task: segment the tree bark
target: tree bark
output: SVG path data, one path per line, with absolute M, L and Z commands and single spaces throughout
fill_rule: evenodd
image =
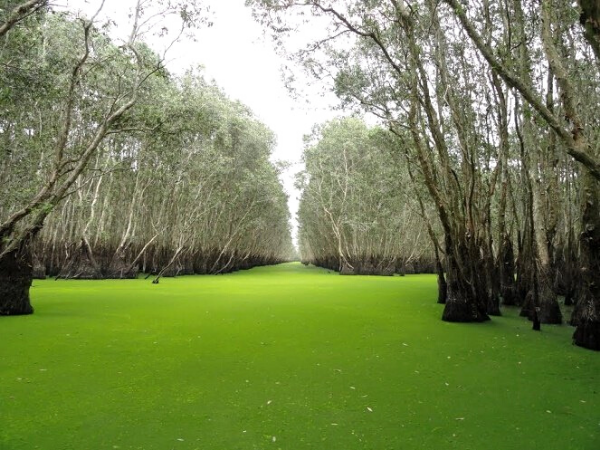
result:
M 477 296 L 474 281 L 473 274 L 464 273 L 465 269 L 459 260 L 464 260 L 469 258 L 469 253 L 464 243 L 454 243 L 451 236 L 447 234 L 445 238 L 446 252 L 446 269 L 447 297 L 442 320 L 449 322 L 482 322 L 490 319 L 486 312 L 487 308 L 486 302 L 481 298 Z
M 509 306 L 519 305 L 520 301 L 518 300 L 515 276 L 515 271 L 514 254 L 512 241 L 509 235 L 505 234 L 502 239 L 501 251 L 499 255 L 498 265 L 500 270 L 501 282 L 500 288 L 503 304 Z
M 0 257 L 0 315 L 25 315 L 34 313 L 30 301 L 29 291 L 32 281 L 32 266 L 29 252 L 25 251 L 14 251 Z
M 576 305 L 571 322 L 577 327 L 573 337 L 575 345 L 600 351 L 600 195 L 598 184 L 591 174 L 586 172 L 582 176 L 582 197 L 583 205 L 582 226 L 583 230 L 580 236 L 580 280 Z
M 597 60 L 600 61 L 600 2 L 597 0 L 577 0 L 581 8 L 580 21 L 581 24 L 584 28 L 584 36 L 592 48 L 593 51 Z
M 435 253 L 435 266 L 437 274 L 438 294 L 438 304 L 446 304 L 448 295 L 448 286 L 444 272 L 442 261 L 440 257 L 437 243 L 437 239 L 433 244 Z

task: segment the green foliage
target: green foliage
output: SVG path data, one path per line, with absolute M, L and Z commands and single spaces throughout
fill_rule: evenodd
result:
M 391 134 L 380 128 L 369 128 L 360 119 L 347 118 L 335 120 L 317 128 L 308 139 L 304 155 L 306 171 L 299 176 L 297 184 L 303 190 L 299 212 L 301 253 L 304 259 L 311 261 L 329 258 L 341 258 L 340 264 L 348 262 L 352 265 L 374 257 L 375 264 L 382 263 L 396 270 L 396 261 L 420 255 L 428 250 L 428 238 L 426 234 L 419 237 L 417 206 L 409 185 L 408 175 L 397 154 L 400 150 Z
M 0 70 L 0 83 L 3 87 L 0 99 L 0 139 L 3 143 L 3 152 L 0 156 L 0 175 L 4 181 L 0 187 L 0 196 L 11 200 L 0 205 L 0 222 L 11 212 L 24 206 L 45 183 L 58 162 L 55 157 L 68 112 L 73 116 L 67 144 L 63 150 L 64 160 L 77 161 L 108 112 L 118 106 L 131 90 L 135 68 L 131 60 L 105 36 L 95 29 L 90 32 L 91 53 L 76 84 L 74 96 L 69 94 L 72 72 L 85 52 L 84 37 L 84 23 L 65 13 L 48 13 L 41 17 L 35 16 L 14 29 L 5 37 L 0 55 L 0 63 L 9 70 Z M 59 180 L 64 178 L 72 167 L 67 166 Z
M 0 49 L 0 64 L 8 69 L 0 72 L 0 179 L 0 225 L 39 196 L 43 198 L 11 229 L 14 234 L 26 229 L 40 214 L 44 216 L 38 257 L 42 264 L 58 258 L 62 265 L 66 256 L 46 253 L 48 248 L 66 248 L 87 238 L 93 250 L 105 253 L 128 248 L 130 260 L 157 234 L 153 250 L 170 254 L 183 245 L 188 252 L 211 251 L 219 253 L 264 256 L 272 261 L 284 259 L 292 252 L 286 196 L 270 157 L 275 141 L 273 133 L 257 120 L 246 106 L 227 97 L 217 86 L 207 83 L 200 72 L 192 70 L 178 80 L 167 71 L 160 56 L 138 37 L 151 29 L 153 21 L 178 13 L 184 29 L 204 20 L 202 2 L 144 2 L 140 24 L 131 41 L 121 46 L 111 40 L 104 29 L 90 28 L 86 47 L 86 21 L 64 12 L 33 15 L 5 36 Z M 59 185 L 70 179 L 75 169 L 79 175 L 59 198 L 51 197 Z M 115 121 L 107 122 L 114 112 L 133 102 Z M 99 142 L 90 159 L 82 157 L 94 142 Z M 77 169 L 82 160 L 85 169 Z

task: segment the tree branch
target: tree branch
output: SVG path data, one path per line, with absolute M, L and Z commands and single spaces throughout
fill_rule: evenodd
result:
M 0 25 L 0 38 L 2 37 L 13 27 L 19 22 L 43 8 L 48 4 L 48 0 L 28 0 L 14 8 L 9 14 L 5 22 Z
M 561 122 L 525 82 L 503 64 L 494 54 L 492 49 L 484 43 L 483 39 L 466 15 L 464 7 L 458 0 L 443 0 L 449 5 L 474 44 L 484 57 L 488 63 L 498 74 L 508 86 L 517 90 L 520 94 L 540 115 L 565 144 L 567 153 L 586 168 L 594 178 L 600 181 L 600 162 L 591 153 L 589 144 L 582 134 L 582 130 L 573 129 L 573 134 L 561 124 Z

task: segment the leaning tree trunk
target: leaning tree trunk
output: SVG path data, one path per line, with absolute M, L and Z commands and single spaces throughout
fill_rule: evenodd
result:
M 57 278 L 70 279 L 101 279 L 103 278 L 101 270 L 94 256 L 93 250 L 88 240 L 84 236 L 79 245 L 75 248 L 58 275 Z
M 600 350 L 600 199 L 599 184 L 588 171 L 582 175 L 582 197 L 583 205 L 582 226 L 583 230 L 580 237 L 580 261 L 581 265 L 579 279 L 579 285 L 577 293 L 577 301 L 571 322 L 577 327 L 573 337 L 575 345 L 595 350 Z
M 29 291 L 32 281 L 32 266 L 29 253 L 14 251 L 0 258 L 0 315 L 24 315 L 33 313 L 33 309 L 30 302 Z

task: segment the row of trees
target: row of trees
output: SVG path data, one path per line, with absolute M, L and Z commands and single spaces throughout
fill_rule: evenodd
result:
M 600 13 L 594 2 L 567 3 L 556 0 L 511 0 L 502 2 L 446 0 L 324 2 L 316 0 L 298 2 L 253 0 L 255 15 L 272 29 L 290 55 L 321 80 L 333 78 L 338 96 L 349 106 L 357 107 L 379 117 L 393 136 L 414 180 L 426 189 L 425 200 L 436 212 L 444 264 L 440 298 L 446 298 L 443 320 L 464 322 L 488 320 L 490 314 L 498 314 L 500 299 L 509 304 L 524 303 L 524 313 L 536 322 L 558 323 L 562 321 L 556 294 L 563 294 L 576 305 L 570 322 L 576 326 L 575 344 L 600 351 L 600 167 L 597 108 L 600 98 Z M 287 36 L 310 21 L 319 21 L 325 34 L 298 51 L 292 50 L 298 39 L 286 41 Z
M 107 141 L 107 150 L 99 153 L 86 172 L 76 182 L 77 192 L 65 200 L 48 218 L 33 247 L 33 256 L 38 276 L 50 275 L 69 278 L 114 278 L 135 277 L 138 270 L 163 275 L 202 273 L 218 273 L 279 261 L 290 256 L 291 242 L 288 221 L 287 198 L 279 182 L 277 169 L 268 161 L 274 142 L 273 134 L 256 120 L 243 105 L 230 101 L 216 87 L 207 85 L 201 77 L 191 72 L 175 83 L 169 81 L 153 88 L 151 122 L 144 125 L 153 129 L 151 133 L 129 133 Z M 147 110 L 138 119 L 148 121 Z
M 0 124 L 0 180 L 0 314 L 24 314 L 32 312 L 28 294 L 33 268 L 37 277 L 49 275 L 72 278 L 115 278 L 134 277 L 140 269 L 159 277 L 184 273 L 218 273 L 289 259 L 292 249 L 286 196 L 278 179 L 279 169 L 268 160 L 275 143 L 273 134 L 243 105 L 230 99 L 215 86 L 206 82 L 199 72 L 191 70 L 180 79 L 166 72 L 160 57 L 139 39 L 148 34 L 147 23 L 176 14 L 183 29 L 201 22 L 202 8 L 189 2 L 152 3 L 140 0 L 134 11 L 132 32 L 126 42 L 115 42 L 93 20 L 51 11 L 44 2 L 29 2 L 0 10 L 3 27 L 13 26 L 1 36 L 0 61 L 1 67 Z
M 370 129 L 358 118 L 345 118 L 317 127 L 307 141 L 304 153 L 305 170 L 299 174 L 298 185 L 302 193 L 299 209 L 299 248 L 304 262 L 337 270 L 344 274 L 369 274 L 392 275 L 396 273 L 433 272 L 437 266 L 427 230 L 429 222 L 423 219 L 424 211 L 420 210 L 405 164 L 398 160 L 391 135 L 381 128 Z

